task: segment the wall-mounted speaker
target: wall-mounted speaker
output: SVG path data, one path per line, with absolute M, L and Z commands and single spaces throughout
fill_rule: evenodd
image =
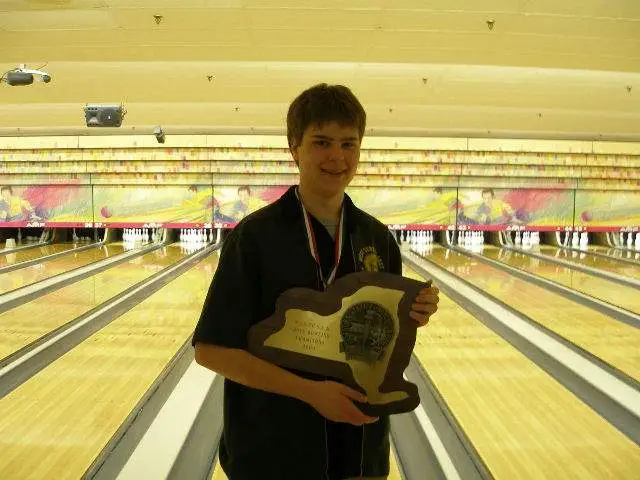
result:
M 86 125 L 89 127 L 120 127 L 125 113 L 122 105 L 86 105 L 84 110 L 85 112 Z

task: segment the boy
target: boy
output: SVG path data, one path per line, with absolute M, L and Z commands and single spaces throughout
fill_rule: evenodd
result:
M 362 394 L 332 380 L 307 373 L 284 369 L 257 358 L 246 351 L 248 328 L 274 313 L 277 297 L 289 288 L 302 287 L 324 290 L 335 279 L 356 271 L 377 270 L 402 274 L 402 261 L 397 243 L 385 225 L 356 207 L 344 192 L 356 172 L 366 121 L 365 110 L 347 87 L 321 84 L 304 91 L 290 104 L 287 119 L 289 149 L 300 171 L 299 185 L 291 187 L 278 201 L 248 216 L 232 231 L 223 245 L 219 265 L 210 288 L 193 340 L 197 362 L 225 377 L 224 425 L 219 452 L 220 462 L 230 480 L 340 480 L 354 478 L 385 479 L 389 470 L 389 418 L 369 418 L 354 405 L 353 400 L 366 401 Z M 410 315 L 422 326 L 437 309 L 438 293 L 437 288 L 425 288 L 418 296 Z

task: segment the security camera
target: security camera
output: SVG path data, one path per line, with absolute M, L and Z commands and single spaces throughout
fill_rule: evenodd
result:
M 5 73 L 4 77 L 6 77 L 6 83 L 12 86 L 28 85 L 32 84 L 34 80 L 34 76 L 38 77 L 42 82 L 47 83 L 51 82 L 51 76 L 46 72 L 39 70 L 26 68 L 26 65 L 22 64 L 17 67 L 16 68 Z
M 166 136 L 165 138 L 165 133 L 160 126 L 159 126 L 154 129 L 153 133 L 158 143 L 164 144 L 165 142 Z

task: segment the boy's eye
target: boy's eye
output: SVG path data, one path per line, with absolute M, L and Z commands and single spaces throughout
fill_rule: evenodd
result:
M 326 140 L 316 140 L 315 142 L 314 140 L 314 145 L 322 147 L 327 147 L 329 146 L 329 142 Z

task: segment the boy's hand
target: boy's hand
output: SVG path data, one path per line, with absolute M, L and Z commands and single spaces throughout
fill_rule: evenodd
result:
M 439 289 L 433 286 L 428 286 L 420 291 L 415 299 L 415 303 L 412 304 L 412 310 L 409 315 L 418 323 L 420 327 L 427 325 L 431 316 L 437 311 L 437 305 L 439 301 Z
M 358 426 L 365 424 L 377 422 L 378 418 L 368 416 L 361 412 L 354 403 L 354 400 L 362 403 L 366 402 L 366 397 L 359 392 L 339 383 L 331 381 L 314 381 L 309 384 L 309 389 L 305 398 L 308 403 L 327 419 L 337 422 L 349 423 Z

